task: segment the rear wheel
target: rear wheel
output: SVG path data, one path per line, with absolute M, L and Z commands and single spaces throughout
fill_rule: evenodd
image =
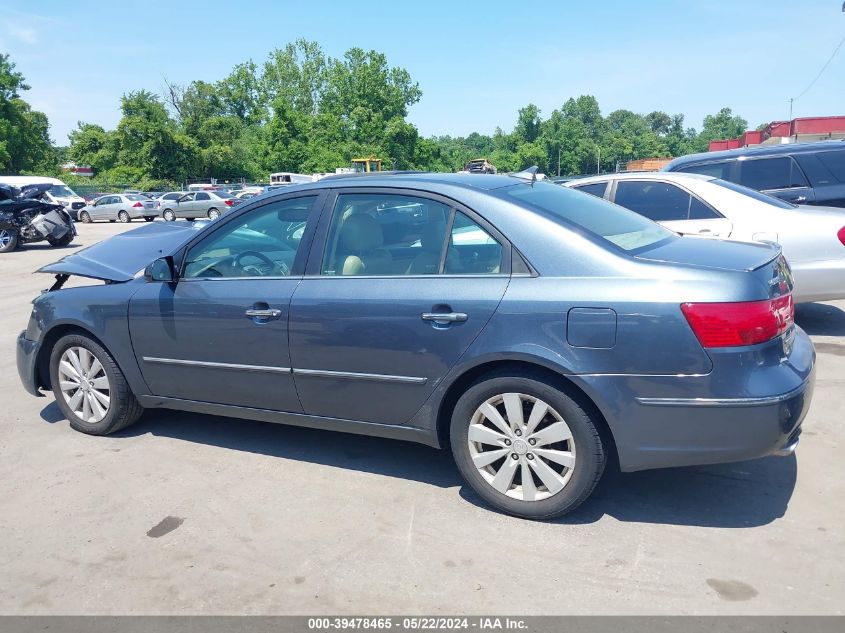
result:
M 196 219 L 193 217 L 190 217 L 185 219 L 190 222 L 192 222 Z
M 593 419 L 574 399 L 538 376 L 524 375 L 494 375 L 481 380 L 468 389 L 458 401 L 453 412 L 450 432 L 452 450 L 460 472 L 472 488 L 487 502 L 504 512 L 529 519 L 549 519 L 572 511 L 590 495 L 604 471 L 606 456 L 604 445 Z
M 163 219 L 168 222 L 171 222 L 176 220 L 176 216 L 174 212 L 170 209 L 165 209 L 162 214 Z
M 150 222 L 154 221 L 155 218 L 150 216 L 145 216 L 144 219 L 146 222 Z
M 4 229 L 0 231 L 0 253 L 9 252 L 13 251 L 17 248 L 18 242 L 18 232 L 12 229 Z
M 54 395 L 58 405 L 75 430 L 92 435 L 106 435 L 127 427 L 139 418 L 143 410 L 132 393 L 121 371 L 110 354 L 96 342 L 87 336 L 72 334 L 61 338 L 53 348 L 50 361 L 50 373 Z
M 91 223 L 92 221 L 90 214 L 86 211 L 81 211 L 78 216 L 79 220 L 83 223 Z
M 210 208 L 207 214 L 207 215 L 210 220 L 215 220 L 220 217 L 220 213 L 218 209 L 214 208 Z
M 118 214 L 118 220 L 123 223 L 127 223 L 131 222 L 131 219 L 129 215 L 126 211 L 120 211 Z

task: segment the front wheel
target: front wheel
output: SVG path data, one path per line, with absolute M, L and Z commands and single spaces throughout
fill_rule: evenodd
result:
M 145 216 L 144 219 L 146 222 L 150 222 L 154 221 L 155 217 Z
M 606 456 L 604 445 L 592 416 L 570 396 L 538 376 L 526 375 L 496 375 L 485 378 L 471 386 L 458 401 L 453 412 L 450 431 L 451 446 L 458 468 L 469 485 L 489 504 L 509 514 L 530 519 L 549 519 L 572 511 L 590 495 L 604 471 Z
M 122 223 L 127 223 L 131 222 L 131 219 L 129 215 L 126 211 L 120 211 L 118 215 L 118 220 Z
M 10 252 L 16 250 L 18 243 L 18 232 L 12 229 L 4 229 L 0 231 L 0 253 Z
M 52 238 L 48 237 L 47 240 L 50 245 L 54 247 L 64 247 L 70 244 L 73 241 L 74 235 L 69 232 L 61 238 L 57 239 Z
M 92 219 L 90 215 L 87 211 L 83 211 L 79 213 L 79 220 L 83 223 L 91 223 Z
M 207 214 L 207 217 L 211 220 L 215 220 L 220 217 L 220 213 L 218 209 L 214 208 L 210 208 Z
M 165 209 L 162 214 L 162 218 L 166 221 L 168 222 L 172 222 L 176 220 L 176 216 L 174 212 L 170 209 Z
M 92 435 L 107 435 L 123 429 L 136 421 L 143 411 L 130 389 L 121 371 L 108 351 L 86 335 L 69 334 L 59 339 L 52 351 L 50 361 L 50 373 L 53 391 L 58 405 L 75 430 Z

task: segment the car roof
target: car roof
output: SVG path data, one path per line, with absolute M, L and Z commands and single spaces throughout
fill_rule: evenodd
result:
M 834 150 L 845 151 L 845 143 L 841 140 L 828 140 L 808 143 L 793 143 L 773 145 L 764 145 L 726 150 L 693 154 L 682 156 L 674 159 L 663 169 L 670 169 L 677 166 L 703 162 L 715 162 L 748 156 L 787 155 L 801 153 Z
M 512 175 L 472 174 L 466 172 L 450 173 L 422 172 L 372 172 L 363 174 L 351 174 L 331 175 L 313 183 L 292 184 L 279 189 L 275 189 L 273 193 L 314 189 L 356 187 L 403 187 L 418 188 L 428 185 L 449 185 L 482 191 L 488 191 L 525 182 L 525 177 Z
M 581 178 L 564 183 L 564 186 L 575 187 L 584 184 L 588 184 L 594 182 L 603 182 L 609 180 L 657 180 L 676 181 L 680 182 L 693 180 L 704 181 L 716 180 L 714 177 L 708 175 L 674 172 L 650 171 L 652 172 L 626 172 L 612 173 Z
M 0 183 L 10 184 L 15 186 L 23 184 L 36 184 L 49 183 L 55 185 L 59 184 L 64 185 L 64 182 L 54 177 L 38 176 L 0 176 Z

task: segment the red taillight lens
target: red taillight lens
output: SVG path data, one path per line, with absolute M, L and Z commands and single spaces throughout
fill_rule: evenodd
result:
M 136 202 L 133 206 L 133 208 L 143 208 L 143 207 L 142 203 L 138 202 Z
M 840 242 L 844 245 L 845 245 L 845 226 L 844 226 L 838 231 L 837 236 Z
M 706 348 L 752 345 L 770 340 L 778 336 L 790 328 L 794 321 L 794 305 L 791 293 L 771 300 L 735 303 L 683 303 L 681 309 L 702 346 Z
M 223 202 L 228 206 L 233 206 L 234 202 L 234 201 L 230 199 L 227 199 Z

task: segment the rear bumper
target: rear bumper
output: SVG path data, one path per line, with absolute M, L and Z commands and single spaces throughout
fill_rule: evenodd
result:
M 789 358 L 768 366 L 759 362 L 772 353 L 771 349 L 749 349 L 741 359 L 732 359 L 736 366 L 729 372 L 725 366 L 728 360 L 714 357 L 714 372 L 706 376 L 649 377 L 591 377 L 585 382 L 599 393 L 598 399 L 613 433 L 623 471 L 741 461 L 776 454 L 791 454 L 795 449 L 802 424 L 812 400 L 815 377 L 815 353 L 811 340 L 798 328 Z
M 795 285 L 793 295 L 795 302 L 806 302 L 836 300 L 845 298 L 845 258 L 841 259 L 791 264 Z
M 36 362 L 40 345 L 38 342 L 29 340 L 25 336 L 25 332 L 21 332 L 17 340 L 16 355 L 18 372 L 23 385 L 26 391 L 32 395 L 41 396 L 38 387 L 36 371 Z

